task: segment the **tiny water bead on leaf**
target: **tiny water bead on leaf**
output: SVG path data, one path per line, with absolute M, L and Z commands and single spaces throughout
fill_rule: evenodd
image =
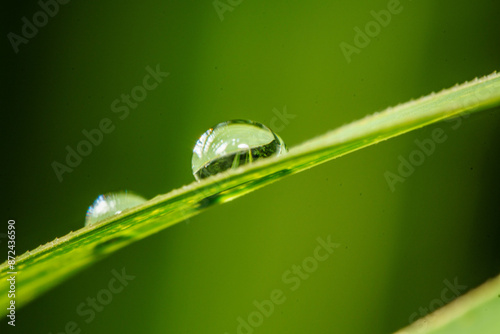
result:
M 95 224 L 104 219 L 120 213 L 124 210 L 134 207 L 147 201 L 146 199 L 134 193 L 126 191 L 122 192 L 110 193 L 99 196 L 89 208 L 88 208 L 85 221 L 85 226 Z
M 234 120 L 223 122 L 208 130 L 199 138 L 193 150 L 192 167 L 194 177 L 199 181 L 210 176 L 254 161 L 258 159 L 265 158 L 274 155 L 280 155 L 287 152 L 286 146 L 282 139 L 270 129 L 261 123 L 247 120 Z

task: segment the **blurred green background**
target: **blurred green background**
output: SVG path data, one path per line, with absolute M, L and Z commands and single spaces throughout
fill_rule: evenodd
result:
M 17 221 L 17 250 L 21 253 L 83 226 L 86 209 L 100 193 L 128 189 L 150 198 L 192 182 L 191 151 L 197 138 L 210 126 L 234 118 L 250 119 L 270 125 L 277 109 L 296 116 L 278 132 L 290 147 L 372 112 L 499 70 L 500 3 L 492 1 L 401 1 L 402 10 L 348 63 L 339 46 L 342 41 L 354 45 L 355 27 L 361 28 L 374 19 L 369 11 L 386 9 L 389 1 L 233 1 L 232 11 L 225 11 L 221 20 L 211 0 L 194 2 L 176 1 L 69 2 L 15 54 L 8 38 L 3 38 L 4 59 L 2 120 L 5 152 L 2 170 L 4 205 L 4 234 L 9 218 Z M 446 280 L 473 288 L 500 272 L 499 188 L 500 118 L 499 108 L 469 117 L 455 130 L 450 122 L 437 124 L 349 155 L 284 180 L 209 211 L 122 250 L 82 272 L 17 312 L 18 333 L 61 333 L 69 321 L 75 321 L 83 333 L 237 333 L 238 317 L 246 318 L 256 309 L 252 301 L 268 299 L 273 288 L 283 290 L 287 299 L 253 332 L 257 333 L 389 333 L 409 324 L 415 312 L 422 314 L 439 304 Z M 435 128 L 442 128 L 448 137 L 404 183 L 398 183 L 392 192 L 383 174 L 397 171 L 400 155 L 406 158 L 417 148 L 413 140 L 430 138 Z M 81 131 L 95 129 L 103 118 L 111 119 L 116 128 L 70 173 L 65 173 L 60 183 L 51 165 L 55 161 L 64 163 L 67 144 L 74 149 L 85 138 Z M 342 245 L 292 292 L 282 280 L 283 273 L 313 254 L 317 237 L 327 238 Z M 136 276 L 89 324 L 75 312 L 78 305 L 107 287 L 113 269 Z M 123 120 L 111 108 L 110 103 L 143 82 L 147 65 L 171 73 Z M 3 3 L 4 33 L 21 33 L 23 15 L 30 19 L 41 8 L 34 0 L 21 3 Z M 2 333 L 8 325 L 1 319 Z

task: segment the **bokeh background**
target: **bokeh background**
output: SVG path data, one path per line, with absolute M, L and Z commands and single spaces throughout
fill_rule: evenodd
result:
M 36 1 L 3 2 L 2 143 L 5 151 L 2 167 L 5 231 L 7 219 L 17 219 L 17 251 L 23 252 L 82 227 L 86 209 L 100 193 L 128 189 L 150 198 L 192 182 L 191 151 L 198 136 L 215 123 L 237 118 L 250 119 L 270 125 L 277 109 L 296 116 L 278 132 L 290 147 L 373 112 L 491 72 L 500 68 L 500 3 L 489 0 L 401 1 L 402 11 L 347 63 L 339 43 L 354 44 L 355 30 L 373 20 L 370 11 L 386 9 L 389 1 L 233 1 L 221 20 L 212 1 L 69 2 L 15 54 L 6 36 L 10 31 L 20 35 L 23 15 L 30 19 L 41 7 Z M 69 320 L 77 322 L 82 333 L 237 333 L 237 317 L 245 318 L 256 309 L 252 301 L 268 299 L 272 289 L 283 289 L 287 299 L 254 333 L 389 333 L 409 324 L 414 312 L 422 314 L 438 305 L 446 280 L 473 288 L 500 272 L 499 188 L 500 116 L 498 108 L 469 117 L 455 130 L 450 122 L 437 124 L 349 155 L 289 178 L 218 207 L 137 243 L 86 269 L 17 312 L 17 333 L 61 333 Z M 96 129 L 103 118 L 110 118 L 116 127 L 76 168 L 59 182 L 51 165 L 55 161 L 64 163 L 67 144 L 74 149 L 83 138 L 82 130 Z M 398 183 L 392 192 L 383 174 L 397 171 L 400 156 L 406 157 L 417 148 L 413 140 L 430 138 L 435 128 L 442 128 L 448 137 L 404 183 Z M 329 237 L 342 246 L 293 292 L 281 279 L 284 272 L 313 254 L 317 237 Z M 78 305 L 107 287 L 113 269 L 122 270 L 137 277 L 88 325 L 75 311 Z M 113 101 L 142 83 L 147 65 L 171 74 L 122 120 L 109 107 Z M 12 329 L 1 319 L 2 332 Z

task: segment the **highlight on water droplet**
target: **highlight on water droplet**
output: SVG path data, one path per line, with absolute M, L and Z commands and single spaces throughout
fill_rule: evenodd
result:
M 146 202 L 146 199 L 132 192 L 126 191 L 111 193 L 100 195 L 88 209 L 86 214 L 85 225 L 86 226 L 95 224 L 107 218 L 120 213 L 125 210 Z
M 234 120 L 223 122 L 208 130 L 199 138 L 193 150 L 192 167 L 194 177 L 199 181 L 205 178 L 230 169 L 233 169 L 256 160 L 274 155 L 280 155 L 287 152 L 286 146 L 282 139 L 270 129 L 261 123 L 247 120 Z

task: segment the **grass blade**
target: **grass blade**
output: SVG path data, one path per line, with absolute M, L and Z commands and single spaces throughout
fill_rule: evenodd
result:
M 468 334 L 472 333 L 491 334 L 498 334 L 500 326 L 500 293 L 500 275 L 466 294 L 442 308 L 418 320 L 411 325 L 394 334 Z
M 145 204 L 108 219 L 99 225 L 86 227 L 50 242 L 16 258 L 17 287 L 22 293 L 16 295 L 16 306 L 20 307 L 83 268 L 123 247 L 197 214 L 214 205 L 223 203 L 243 195 L 284 177 L 307 169 L 319 164 L 376 143 L 438 121 L 456 116 L 464 112 L 470 113 L 500 104 L 500 75 L 495 73 L 486 77 L 469 82 L 374 114 L 310 140 L 290 150 L 289 154 L 278 157 L 274 157 L 221 174 L 200 182 L 196 182 L 152 199 Z M 8 285 L 6 279 L 10 275 L 8 263 L 4 262 L 0 267 L 0 305 L 6 305 Z M 6 308 L 2 307 L 0 313 L 5 314 Z

